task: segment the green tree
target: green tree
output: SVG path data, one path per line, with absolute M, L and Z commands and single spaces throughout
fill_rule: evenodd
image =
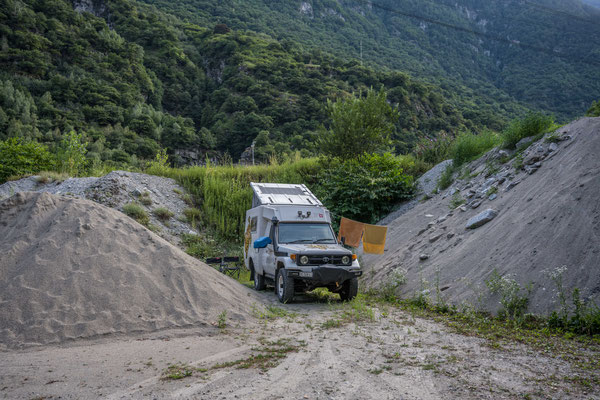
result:
M 334 102 L 328 100 L 327 106 L 331 120 L 329 130 L 322 129 L 319 142 L 323 153 L 330 156 L 344 158 L 358 158 L 364 155 L 382 151 L 390 144 L 390 137 L 395 130 L 395 123 L 398 118 L 398 112 L 388 104 L 386 94 L 383 88 L 377 91 L 371 88 L 367 92 L 366 96 L 353 97 L 349 99 L 339 99 Z
M 35 173 L 46 170 L 51 170 L 54 166 L 54 159 L 45 146 L 33 141 L 26 141 L 21 138 L 11 138 L 5 141 L 0 141 L 0 183 L 5 182 L 9 177 Z
M 76 175 L 84 169 L 86 165 L 86 143 L 82 141 L 82 135 L 76 133 L 73 129 L 69 133 L 64 136 L 60 144 L 58 152 L 58 161 L 61 172 L 65 172 L 71 175 Z

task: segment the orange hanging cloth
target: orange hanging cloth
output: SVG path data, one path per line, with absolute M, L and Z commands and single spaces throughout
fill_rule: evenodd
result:
M 364 224 L 363 245 L 363 250 L 365 253 L 376 254 L 383 254 L 386 241 L 387 230 L 387 226 L 380 226 L 376 225 Z
M 341 238 L 344 237 L 346 245 L 357 248 L 360 244 L 361 238 L 363 234 L 364 224 L 353 220 L 342 217 L 340 223 L 340 227 L 338 237 L 338 241 L 341 241 Z

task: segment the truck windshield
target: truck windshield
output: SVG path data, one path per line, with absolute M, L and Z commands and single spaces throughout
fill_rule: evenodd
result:
M 280 223 L 279 228 L 278 243 L 312 243 L 335 244 L 337 241 L 329 224 L 319 223 Z

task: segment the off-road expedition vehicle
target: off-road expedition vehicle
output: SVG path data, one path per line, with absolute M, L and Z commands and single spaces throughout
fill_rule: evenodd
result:
M 339 243 L 332 227 L 330 213 L 305 185 L 295 184 L 250 183 L 251 187 L 254 192 L 252 206 L 246 213 L 244 249 L 244 259 L 246 268 L 250 270 L 255 290 L 264 290 L 267 285 L 273 285 L 279 301 L 286 303 L 292 300 L 295 293 L 309 291 L 319 287 L 327 287 L 331 292 L 339 293 L 342 300 L 350 300 L 358 294 L 358 278 L 362 273 L 356 255 Z

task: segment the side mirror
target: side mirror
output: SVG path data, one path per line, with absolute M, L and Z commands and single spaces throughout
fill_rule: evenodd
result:
M 272 243 L 272 241 L 270 237 L 267 236 L 261 237 L 253 242 L 253 247 L 257 249 L 264 248 L 268 245 Z
M 341 239 L 341 244 L 344 245 L 345 245 L 345 237 L 342 236 Z

